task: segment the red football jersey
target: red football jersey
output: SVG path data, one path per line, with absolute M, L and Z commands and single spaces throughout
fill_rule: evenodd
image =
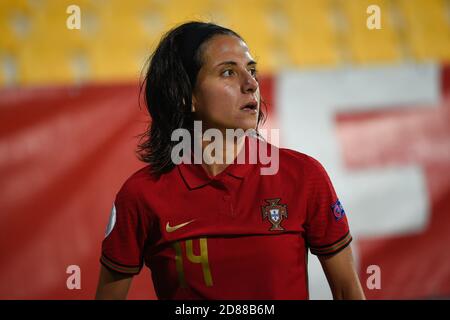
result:
M 230 164 L 223 172 L 211 178 L 200 164 L 179 164 L 171 171 L 156 178 L 150 174 L 148 165 L 135 173 L 123 184 L 116 197 L 107 236 L 102 243 L 101 264 L 117 272 L 138 274 L 144 264 L 150 268 L 155 291 L 159 299 L 308 299 L 307 254 L 308 247 L 315 255 L 333 255 L 349 245 L 351 241 L 347 219 L 330 180 L 322 165 L 310 156 L 288 149 L 276 149 L 279 153 L 279 171 L 273 175 L 260 175 L 262 163 Z M 249 139 L 255 138 L 246 138 L 244 151 L 250 154 Z

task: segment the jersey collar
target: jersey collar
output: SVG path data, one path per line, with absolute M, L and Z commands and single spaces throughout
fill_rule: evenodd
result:
M 179 172 L 187 186 L 191 189 L 200 188 L 215 180 L 221 180 L 227 175 L 240 179 L 243 179 L 249 172 L 253 168 L 258 164 L 249 163 L 249 156 L 250 146 L 249 139 L 257 139 L 252 137 L 246 136 L 243 150 L 239 151 L 242 152 L 245 148 L 245 153 L 246 159 L 245 163 L 241 164 L 235 162 L 227 166 L 225 170 L 219 174 L 213 177 L 209 176 L 207 172 L 201 164 L 192 164 L 182 163 L 177 165 Z

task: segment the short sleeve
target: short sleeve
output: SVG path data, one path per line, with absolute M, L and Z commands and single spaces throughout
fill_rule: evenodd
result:
M 346 215 L 343 206 L 337 196 L 331 181 L 327 173 L 321 164 L 317 161 L 313 159 L 313 164 L 308 173 L 308 186 L 309 190 L 308 201 L 308 216 L 305 228 L 306 232 L 307 243 L 312 254 L 319 256 L 328 256 L 335 255 L 349 245 L 352 240 Z
M 100 261 L 105 267 L 117 272 L 129 274 L 138 274 L 142 268 L 144 259 L 144 248 L 150 227 L 148 219 L 143 213 L 139 204 L 138 192 L 125 183 L 115 198 L 106 232 L 105 237 L 102 243 L 102 249 Z

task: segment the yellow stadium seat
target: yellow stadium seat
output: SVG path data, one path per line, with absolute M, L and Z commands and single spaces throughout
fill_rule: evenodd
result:
M 191 0 L 189 1 L 167 1 L 160 7 L 160 11 L 162 16 L 165 29 L 171 28 L 184 22 L 195 20 L 211 20 L 210 13 L 210 7 L 211 9 L 210 1 L 204 0 Z
M 0 87 L 2 87 L 17 81 L 13 81 L 16 79 L 12 78 L 16 75 L 12 74 L 8 74 L 8 71 L 15 71 L 13 70 L 8 70 L 8 66 L 14 67 L 14 65 L 10 66 L 13 61 L 11 61 L 11 55 L 6 53 L 3 49 L 0 52 Z
M 0 47 L 12 49 L 17 47 L 20 42 L 26 40 L 32 30 L 32 26 L 30 19 L 35 11 L 29 6 L 28 2 L 24 0 L 14 1 L 0 1 Z
M 399 41 L 390 17 L 391 9 L 391 0 L 368 0 L 350 1 L 340 0 L 340 7 L 347 22 L 348 27 L 343 36 L 343 44 L 347 45 L 352 62 L 359 64 L 375 63 L 396 62 L 401 58 L 401 52 L 399 49 Z M 376 5 L 380 7 L 381 21 L 381 29 L 368 29 L 367 22 L 369 15 L 366 10 L 371 5 Z
M 74 71 L 68 53 L 58 48 L 50 48 L 37 44 L 28 43 L 22 47 L 18 55 L 18 75 L 21 83 L 28 85 L 44 84 L 65 83 L 70 83 L 74 81 Z
M 282 39 L 283 44 L 295 66 L 302 67 L 319 66 L 335 66 L 339 61 L 339 54 L 336 44 L 336 34 L 331 17 L 332 8 L 330 0 L 323 0 L 313 1 L 302 0 L 298 1 L 290 1 L 282 2 L 282 8 L 284 13 L 288 19 L 288 30 L 283 34 L 279 35 Z
M 450 61 L 450 28 L 445 16 L 446 10 L 446 5 L 444 0 L 419 0 L 413 1 L 399 0 L 399 5 L 402 11 L 404 17 L 406 30 L 405 29 L 406 40 L 410 48 L 411 54 L 418 60 L 425 60 Z
M 216 12 L 220 12 L 222 16 L 224 26 L 232 29 L 242 36 L 247 43 L 254 57 L 258 60 L 259 68 L 260 72 L 271 71 L 271 62 L 270 53 L 275 44 L 275 40 L 276 31 L 270 28 L 270 1 L 266 0 L 259 1 L 257 0 L 242 1 L 239 5 L 230 1 L 216 4 L 215 8 Z
M 141 71 L 148 56 L 149 50 L 141 50 L 137 47 L 134 48 L 121 46 L 116 46 L 106 43 L 99 43 L 101 42 L 91 45 L 87 52 L 87 58 L 89 62 L 91 80 L 98 82 L 113 82 L 121 80 L 129 80 L 138 79 Z
M 0 2 L 0 56 L 7 57 L 10 66 L 6 74 L 2 65 L 0 76 L 0 83 L 19 81 L 28 84 L 90 80 L 95 81 L 112 81 L 138 78 L 145 62 L 155 47 L 163 33 L 173 27 L 189 20 L 203 20 L 215 22 L 230 28 L 242 35 L 247 42 L 253 55 L 257 59 L 260 72 L 274 72 L 284 68 L 322 66 L 335 66 L 341 63 L 363 64 L 398 61 L 408 55 L 418 60 L 450 61 L 450 29 L 445 16 L 447 0 L 245 0 L 240 2 L 216 0 L 126 0 L 63 0 L 5 0 Z M 369 30 L 366 25 L 368 5 L 377 4 L 381 9 L 382 30 Z M 66 25 L 69 14 L 65 10 L 74 3 L 81 9 L 81 30 L 69 30 Z M 17 69 L 17 77 L 11 70 Z
M 86 43 L 86 33 L 83 29 L 83 15 L 89 11 L 87 6 L 91 2 L 83 0 L 76 3 L 81 7 L 81 30 L 71 30 L 67 28 L 66 22 L 69 15 L 66 11 L 67 7 L 74 1 L 43 1 L 39 2 L 42 6 L 38 9 L 32 10 L 29 18 L 30 24 L 30 32 L 25 41 L 21 41 L 18 46 L 17 55 L 19 79 L 22 83 L 28 84 L 68 83 L 80 80 L 82 68 L 77 66 L 83 64 L 78 62 L 79 60 L 77 52 L 81 52 Z
M 132 5 L 123 8 L 123 2 L 112 1 L 109 4 L 108 10 L 101 13 L 96 17 L 98 25 L 96 29 L 95 35 L 91 36 L 86 46 L 86 53 L 90 68 L 91 76 L 93 81 L 113 81 L 135 79 L 138 77 L 146 59 L 159 38 L 160 33 L 147 28 L 145 20 L 147 11 L 152 10 L 152 3 L 142 4 L 136 1 L 132 1 Z

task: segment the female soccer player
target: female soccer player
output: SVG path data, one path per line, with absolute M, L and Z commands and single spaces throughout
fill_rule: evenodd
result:
M 226 129 L 257 129 L 263 115 L 260 109 L 260 95 L 256 72 L 256 64 L 244 40 L 235 32 L 211 23 L 189 22 L 169 31 L 160 42 L 151 59 L 145 81 L 146 102 L 152 121 L 139 150 L 140 158 L 149 164 L 130 176 L 117 194 L 105 238 L 102 244 L 100 276 L 96 299 L 125 299 L 134 275 L 138 274 L 145 263 L 151 271 L 155 291 L 159 299 L 308 299 L 307 255 L 308 249 L 319 258 L 335 299 L 365 299 L 354 265 L 350 245 L 351 239 L 347 219 L 326 171 L 315 159 L 296 151 L 270 146 L 271 154 L 278 163 L 278 169 L 270 174 L 262 174 L 263 161 L 250 162 L 249 156 L 259 138 L 249 136 L 227 139 Z M 222 147 L 208 153 L 212 138 L 194 138 L 189 144 L 192 148 L 182 154 L 184 160 L 196 158 L 199 146 L 202 156 L 201 161 L 175 163 L 173 150 L 178 146 L 171 136 L 178 129 L 184 129 L 195 136 L 195 120 L 201 121 L 201 131 L 216 129 L 223 134 Z M 236 155 L 244 155 L 244 161 L 238 162 Z

